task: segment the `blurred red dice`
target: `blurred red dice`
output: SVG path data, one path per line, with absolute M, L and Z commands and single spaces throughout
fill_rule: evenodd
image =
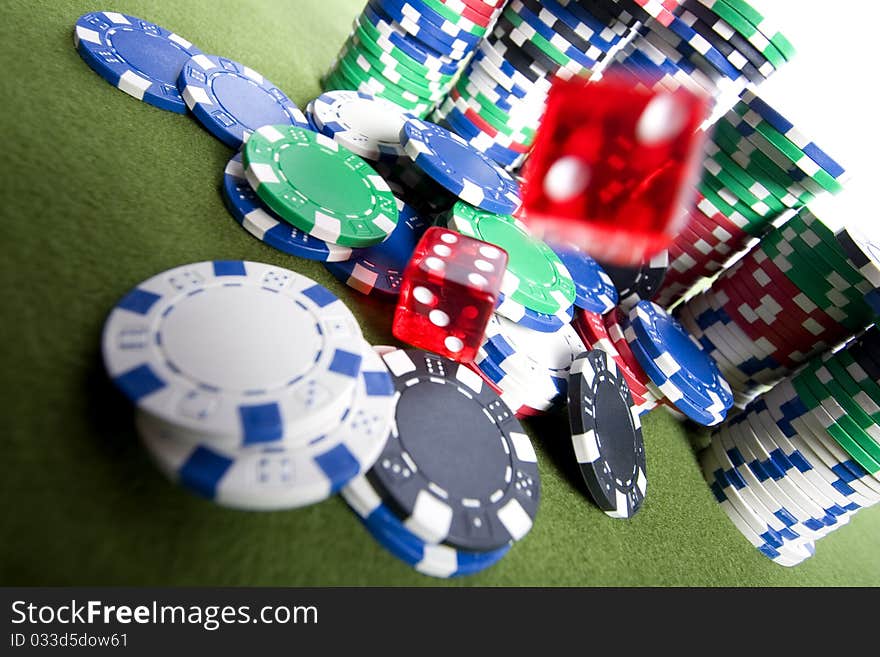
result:
M 439 227 L 432 227 L 423 235 L 404 273 L 399 300 L 396 309 L 392 328 L 394 336 L 404 342 L 460 362 L 469 362 L 473 360 L 482 341 L 488 321 L 497 303 L 501 284 L 508 260 L 508 254 L 497 246 Z
M 549 94 L 547 108 L 524 172 L 523 206 L 525 220 L 537 234 L 550 240 L 574 242 L 600 261 L 623 265 L 638 264 L 667 246 L 685 221 L 684 208 L 693 189 L 702 153 L 703 133 L 699 129 L 709 110 L 708 101 L 685 90 L 653 92 L 625 76 L 613 75 L 589 84 L 576 80 L 556 80 Z

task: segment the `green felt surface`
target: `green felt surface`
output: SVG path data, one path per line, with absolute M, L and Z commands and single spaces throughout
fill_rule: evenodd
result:
M 4 67 L 3 255 L 0 267 L 4 377 L 0 394 L 5 418 L 0 485 L 0 584 L 426 585 L 443 583 L 417 574 L 378 548 L 338 497 L 306 509 L 274 513 L 247 513 L 219 508 L 168 483 L 152 465 L 133 432 L 131 409 L 106 380 L 98 353 L 102 323 L 117 299 L 136 283 L 168 267 L 206 259 L 252 259 L 286 266 L 311 276 L 342 296 L 362 319 L 366 336 L 375 343 L 389 341 L 390 307 L 368 302 L 330 277 L 320 264 L 286 257 L 250 237 L 225 212 L 217 186 L 231 152 L 189 117 L 157 110 L 112 88 L 87 67 L 72 46 L 72 27 L 78 15 L 101 7 L 86 2 L 35 1 L 7 3 L 0 28 Z M 645 430 L 650 481 L 646 507 L 630 522 L 609 519 L 588 502 L 575 468 L 566 426 L 553 418 L 529 424 L 541 464 L 543 501 L 533 532 L 491 571 L 451 585 L 880 585 L 880 512 L 873 508 L 858 515 L 849 526 L 819 542 L 815 557 L 794 570 L 778 567 L 752 549 L 718 508 L 701 476 L 688 435 L 672 418 L 659 410 L 647 418 Z M 319 92 L 318 79 L 341 45 L 362 0 L 119 2 L 112 9 L 148 18 L 187 37 L 204 50 L 243 61 L 275 81 L 302 105 Z

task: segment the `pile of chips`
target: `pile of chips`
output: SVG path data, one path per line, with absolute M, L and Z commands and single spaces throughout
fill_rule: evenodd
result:
M 634 75 L 645 85 L 654 89 L 676 90 L 682 87 L 716 101 L 720 114 L 725 111 L 747 85 L 758 85 L 796 54 L 791 43 L 745 0 L 684 0 L 663 3 L 651 19 L 636 27 L 636 36 L 616 53 L 608 69 L 626 71 Z
M 880 280 L 880 264 L 877 247 L 846 228 L 835 230 L 808 208 L 802 208 L 795 216 L 763 237 L 750 251 L 718 277 L 707 290 L 690 298 L 676 309 L 676 316 L 713 356 L 724 374 L 744 401 L 793 371 L 812 357 L 840 343 L 874 322 L 880 310 L 877 300 L 877 285 Z
M 422 233 L 434 222 L 501 247 L 510 255 L 500 299 L 474 363 L 457 363 L 420 350 L 373 347 L 365 342 L 357 319 L 333 293 L 306 277 L 281 267 L 244 260 L 191 263 L 150 277 L 122 298 L 106 320 L 103 359 L 114 384 L 137 406 L 137 428 L 158 466 L 175 482 L 222 505 L 251 510 L 286 509 L 315 503 L 340 491 L 373 537 L 391 553 L 425 574 L 444 577 L 476 573 L 496 563 L 531 530 L 539 507 L 540 487 L 535 451 L 517 418 L 565 410 L 574 454 L 590 497 L 609 516 L 628 519 L 642 507 L 648 488 L 640 416 L 659 404 L 703 426 L 719 425 L 736 399 L 725 377 L 741 392 L 776 381 L 810 358 L 865 327 L 880 311 L 880 271 L 875 246 L 845 230 L 832 231 L 802 205 L 820 192 L 838 190 L 844 170 L 749 90 L 720 123 L 700 185 L 699 206 L 684 241 L 728 230 L 730 253 L 788 209 L 800 214 L 768 235 L 708 291 L 680 307 L 676 318 L 648 300 L 661 287 L 670 257 L 664 252 L 634 269 L 604 267 L 571 245 L 544 243 L 519 218 L 519 182 L 506 172 L 527 153 L 552 77 L 587 76 L 636 28 L 639 34 L 616 62 L 641 72 L 651 43 L 701 84 L 700 71 L 719 90 L 723 79 L 761 81 L 793 53 L 785 40 L 741 0 L 553 2 L 468 0 L 374 0 L 363 11 L 321 94 L 303 112 L 263 75 L 235 61 L 202 53 L 185 39 L 144 20 L 112 12 L 88 13 L 76 22 L 76 45 L 85 62 L 128 94 L 169 111 L 190 112 L 209 132 L 233 150 L 221 186 L 230 214 L 250 235 L 287 254 L 324 262 L 331 273 L 356 291 L 394 301 L 404 269 Z M 801 560 L 824 529 L 877 499 L 876 421 L 880 418 L 880 339 L 871 331 L 843 351 L 811 362 L 716 432 L 714 446 L 704 457 L 710 483 L 738 527 L 768 555 L 788 564 Z M 812 449 L 812 468 L 761 479 L 775 444 L 784 450 L 798 440 Z M 164 66 L 132 66 L 146 40 Z M 671 252 L 674 270 L 693 252 L 677 244 Z M 421 119 L 439 104 L 434 115 L 454 131 Z M 701 33 L 712 49 L 684 35 Z M 656 80 L 669 89 L 678 75 Z
M 656 300 L 663 305 L 671 304 L 702 278 L 714 275 L 736 254 L 744 249 L 753 238 L 763 236 L 773 222 L 793 210 L 797 210 L 824 193 L 836 194 L 841 191 L 845 173 L 844 168 L 753 91 L 745 90 L 732 109 L 717 121 L 713 127 L 697 190 L 697 202 L 689 213 L 689 223 L 670 247 L 670 271 Z
M 880 501 L 880 366 L 880 332 L 873 327 L 838 351 L 810 360 L 798 373 L 783 380 L 712 434 L 711 444 L 700 456 L 703 472 L 719 504 L 746 539 L 767 557 L 784 566 L 794 566 L 815 553 L 815 541 L 846 524 L 859 511 Z
M 333 65 L 321 82 L 325 90 L 357 90 L 390 100 L 414 115 L 423 118 L 446 96 L 477 44 L 495 22 L 502 0 L 405 0 L 372 0 L 354 22 L 352 31 Z
M 437 108 L 432 118 L 456 132 L 505 167 L 515 169 L 521 164 L 532 143 L 546 103 L 547 93 L 554 78 L 589 77 L 632 30 L 619 18 L 626 14 L 623 5 L 639 8 L 639 4 L 606 2 L 585 3 L 567 0 L 511 0 L 503 9 L 493 29 L 477 46 L 473 57 L 446 98 Z

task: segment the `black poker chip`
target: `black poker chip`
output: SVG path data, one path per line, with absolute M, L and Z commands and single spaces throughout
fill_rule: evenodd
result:
M 500 548 L 525 536 L 531 528 L 539 507 L 540 483 L 535 452 L 528 436 L 505 402 L 474 372 L 466 366 L 418 349 L 400 349 L 383 354 L 383 360 L 391 373 L 398 395 L 392 434 L 375 466 L 366 476 L 409 531 L 428 542 L 443 543 L 459 549 L 483 552 Z
M 637 267 L 628 267 L 602 263 L 602 267 L 611 279 L 618 291 L 620 307 L 626 312 L 642 300 L 652 300 L 661 288 L 667 272 L 669 264 L 668 251 L 663 250 Z
M 638 408 L 634 402 L 625 379 L 618 369 L 613 359 L 603 350 L 598 348 L 579 355 L 571 366 L 568 407 L 573 446 L 582 476 L 596 504 L 608 515 L 615 518 L 630 518 L 637 512 L 644 502 L 647 485 L 645 449 Z

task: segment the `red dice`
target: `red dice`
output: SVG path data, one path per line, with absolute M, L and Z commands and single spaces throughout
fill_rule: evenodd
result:
M 709 110 L 708 101 L 685 90 L 655 92 L 636 84 L 631 78 L 614 75 L 588 85 L 576 80 L 556 80 L 549 94 L 547 108 L 524 172 L 523 204 L 525 220 L 537 234 L 553 241 L 571 241 L 602 261 L 624 265 L 637 264 L 666 247 L 679 230 L 684 219 L 683 208 L 693 187 L 702 152 L 703 133 L 699 129 Z
M 393 334 L 401 341 L 460 362 L 468 362 L 473 360 L 481 343 L 489 319 L 497 303 L 501 284 L 508 261 L 508 254 L 497 246 L 439 227 L 432 227 L 426 231 L 417 246 L 404 273 L 400 295 L 393 322 Z

